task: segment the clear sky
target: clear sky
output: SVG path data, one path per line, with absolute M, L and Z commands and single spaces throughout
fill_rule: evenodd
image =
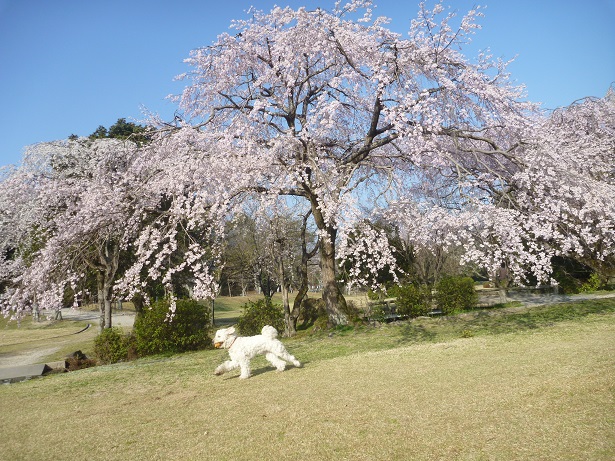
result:
M 64 139 L 71 134 L 88 136 L 100 125 L 108 127 L 122 117 L 134 122 L 143 119 L 142 108 L 159 113 L 166 119 L 172 119 L 175 106 L 164 97 L 181 91 L 183 83 L 172 81 L 175 76 L 188 70 L 183 61 L 192 49 L 211 44 L 220 33 L 227 31 L 232 19 L 245 18 L 245 11 L 252 5 L 268 11 L 273 5 L 330 9 L 335 0 L 217 0 L 0 0 L 0 165 L 19 163 L 25 146 L 37 142 Z M 445 0 L 445 4 L 462 13 L 478 4 L 486 6 L 482 27 L 466 55 L 473 57 L 478 49 L 489 48 L 494 56 L 506 59 L 517 57 L 509 69 L 514 80 L 527 86 L 528 98 L 550 109 L 566 105 L 585 96 L 604 96 L 611 83 L 615 82 L 615 0 Z M 416 16 L 419 0 L 376 0 L 375 14 L 392 17 L 391 29 L 401 33 L 407 32 L 410 19 Z

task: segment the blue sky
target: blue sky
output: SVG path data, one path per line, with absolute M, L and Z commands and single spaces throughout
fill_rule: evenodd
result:
M 165 96 L 181 91 L 182 83 L 172 81 L 175 76 L 189 69 L 183 62 L 192 49 L 212 43 L 218 34 L 227 31 L 231 20 L 245 17 L 245 11 L 252 5 L 267 11 L 275 4 L 281 5 L 331 8 L 333 0 L 274 1 L 248 0 L 210 1 L 206 0 L 0 0 L 0 165 L 19 163 L 25 145 L 65 138 L 71 134 L 86 136 L 102 125 L 108 127 L 121 117 L 137 121 L 142 118 L 142 106 L 171 120 L 175 107 Z M 494 56 L 506 59 L 517 57 L 509 69 L 515 82 L 526 84 L 529 100 L 542 102 L 547 109 L 563 106 L 586 96 L 603 96 L 615 78 L 615 0 L 445 0 L 445 4 L 463 13 L 476 4 L 487 6 L 480 30 L 466 54 L 471 57 L 480 49 L 489 48 Z M 415 17 L 419 0 L 376 0 L 376 14 L 392 17 L 391 29 L 401 33 L 407 32 L 409 20 Z

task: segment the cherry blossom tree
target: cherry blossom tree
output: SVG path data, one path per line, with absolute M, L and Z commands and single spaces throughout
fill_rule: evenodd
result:
M 439 245 L 464 249 L 463 260 L 488 269 L 493 277 L 502 266 L 506 268 L 516 283 L 525 284 L 530 277 L 544 283 L 556 283 L 551 277 L 553 256 L 563 256 L 575 259 L 592 268 L 605 283 L 615 272 L 615 109 L 615 99 L 611 88 L 605 98 L 587 98 L 538 119 L 523 143 L 516 151 L 515 168 L 498 176 L 496 187 L 478 195 L 468 196 L 464 202 L 455 206 L 435 206 L 423 207 L 421 203 L 400 200 L 389 211 L 389 219 L 403 223 L 410 239 L 425 249 Z
M 212 267 L 215 258 L 211 257 L 207 241 L 210 229 L 205 218 L 196 223 L 184 217 L 181 198 L 191 201 L 178 187 L 160 187 L 152 178 L 160 178 L 160 167 L 148 157 L 147 145 L 140 147 L 130 139 L 74 139 L 37 144 L 28 148 L 22 166 L 8 170 L 0 183 L 0 227 L 2 231 L 0 273 L 7 287 L 2 297 L 2 311 L 18 316 L 37 308 L 60 309 L 68 286 L 76 293 L 88 275 L 94 274 L 97 284 L 101 329 L 112 327 L 112 299 L 117 296 L 133 297 L 138 294 L 147 297 L 149 283 L 160 284 L 172 298 L 179 282 L 188 280 L 197 298 L 212 297 L 215 283 Z M 158 144 L 157 148 L 158 160 L 163 150 Z
M 78 282 L 92 272 L 96 275 L 101 328 L 111 327 L 111 305 L 113 287 L 116 281 L 121 249 L 126 247 L 135 228 L 132 221 L 136 203 L 143 205 L 143 195 L 136 202 L 132 183 L 127 174 L 130 163 L 136 152 L 136 145 L 130 141 L 79 139 L 37 144 L 28 148 L 23 164 L 1 183 L 3 226 L 19 230 L 19 235 L 12 235 L 16 251 L 12 264 L 20 264 L 21 270 L 13 273 L 10 296 L 5 297 L 4 309 L 19 313 L 36 305 L 49 309 L 60 309 L 66 287 L 71 285 L 75 292 Z M 37 237 L 39 244 L 33 246 L 32 237 Z M 20 191 L 19 195 L 13 192 L 12 200 L 8 195 L 11 191 Z
M 40 170 L 39 162 L 31 157 L 25 157 L 24 162 L 24 167 L 19 169 L 13 166 L 3 167 L 0 179 L 0 285 L 2 289 L 0 295 L 6 296 L 13 293 L 16 285 L 15 281 L 19 279 L 27 264 L 35 253 L 42 245 L 44 241 L 44 234 L 41 230 L 40 223 L 44 215 L 42 206 L 35 200 L 36 194 L 36 172 Z M 7 306 L 3 302 L 1 311 L 8 314 Z M 36 315 L 38 304 L 31 305 Z
M 181 278 L 189 281 L 191 296 L 197 299 L 214 299 L 219 291 L 218 280 L 222 263 L 221 256 L 224 245 L 225 228 L 229 217 L 228 209 L 233 182 L 232 167 L 226 172 L 211 154 L 215 149 L 213 144 L 196 130 L 186 127 L 170 129 L 168 126 L 150 134 L 152 141 L 140 148 L 133 164 L 132 173 L 137 179 L 139 186 L 135 193 L 144 198 L 145 202 L 133 212 L 135 234 L 130 242 L 135 259 L 116 285 L 116 289 L 130 297 L 144 293 L 144 288 L 153 281 L 162 285 L 171 299 L 170 320 L 174 312 L 174 279 Z M 221 176 L 212 175 L 216 170 Z
M 513 196 L 517 209 L 523 212 L 531 226 L 533 240 L 543 241 L 553 255 L 571 257 L 588 266 L 606 283 L 615 273 L 615 92 L 612 87 L 604 98 L 585 98 L 567 107 L 556 110 L 537 127 L 536 134 L 527 150 L 524 160 L 527 166 L 513 178 L 515 189 Z
M 350 261 L 350 272 L 358 283 L 371 284 L 384 269 L 395 273 L 396 260 L 384 233 L 365 223 L 387 220 L 403 231 L 415 247 L 463 250 L 462 260 L 495 272 L 504 264 L 520 284 L 530 274 L 542 281 L 549 281 L 553 255 L 573 256 L 607 275 L 612 273 L 614 244 L 613 97 L 585 100 L 545 116 L 536 105 L 524 100 L 523 88 L 510 82 L 506 64 L 484 53 L 471 60 L 460 52 L 478 30 L 479 7 L 460 17 L 439 2 L 430 11 L 423 3 L 404 37 L 387 29 L 387 18 L 374 18 L 369 0 L 352 0 L 329 11 L 274 7 L 269 13 L 252 10 L 248 19 L 233 22 L 234 34 L 222 33 L 214 44 L 191 52 L 185 90 L 176 99 L 182 113 L 170 124 L 155 120 L 156 131 L 145 145 L 102 139 L 86 144 L 77 140 L 39 145 L 31 149 L 22 167 L 4 172 L 0 186 L 0 225 L 3 237 L 0 275 L 10 280 L 5 298 L 17 310 L 33 305 L 57 306 L 65 285 L 77 282 L 87 268 L 100 274 L 100 299 L 109 300 L 114 291 L 129 296 L 142 292 L 150 280 L 172 289 L 173 281 L 189 272 L 193 297 L 215 298 L 226 224 L 252 200 L 266 213 L 290 198 L 306 204 L 306 219 L 317 232 L 324 303 L 332 324 L 347 322 L 346 304 L 336 277 L 339 258 Z M 118 251 L 129 250 L 133 256 L 130 267 L 118 274 Z M 104 326 L 110 326 L 110 309 L 105 309 Z
M 187 122 L 169 140 L 184 147 L 176 149 L 182 153 L 168 160 L 171 170 L 181 169 L 192 180 L 190 188 L 211 198 L 214 192 L 227 208 L 240 195 L 253 194 L 266 201 L 275 196 L 292 196 L 306 200 L 320 237 L 319 249 L 325 304 L 332 323 L 346 323 L 345 302 L 336 278 L 337 243 L 366 216 L 365 210 L 376 213 L 390 201 L 411 198 L 416 205 L 435 200 L 458 201 L 463 194 L 497 186 L 500 176 L 516 168 L 516 150 L 536 108 L 532 104 L 520 101 L 524 91 L 509 82 L 505 64 L 483 54 L 470 61 L 460 51 L 479 27 L 475 21 L 481 14 L 477 8 L 461 18 L 438 3 L 431 11 L 421 4 L 417 19 L 411 21 L 407 39 L 387 28 L 387 18 L 373 18 L 369 1 L 354 0 L 342 5 L 339 1 L 331 11 L 282 8 L 276 7 L 268 13 L 252 10 L 249 19 L 234 21 L 235 34 L 222 33 L 214 44 L 193 51 L 187 62 L 193 70 L 179 77 L 189 82 L 177 100 Z M 369 249 L 370 263 L 379 268 L 393 259 L 387 246 L 379 243 L 381 235 L 366 231 L 359 252 Z M 185 152 L 190 152 L 190 165 L 185 165 Z M 345 256 L 354 250 L 343 244 Z

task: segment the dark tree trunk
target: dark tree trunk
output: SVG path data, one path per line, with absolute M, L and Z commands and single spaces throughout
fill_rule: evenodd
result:
M 112 290 L 110 286 L 106 285 L 104 290 L 105 292 L 105 297 L 104 301 L 105 309 L 105 328 L 112 328 L 112 303 L 111 296 Z
M 319 209 L 315 210 L 312 208 L 317 226 L 324 234 L 319 240 L 321 273 L 323 288 L 323 292 L 322 296 L 329 319 L 330 325 L 347 324 L 348 319 L 345 313 L 346 309 L 346 302 L 340 289 L 336 277 L 336 254 L 335 250 L 337 231 L 332 225 L 326 225 Z
M 97 292 L 98 296 L 99 316 L 99 333 L 103 331 L 106 328 L 111 328 L 106 323 L 105 307 L 106 307 L 105 299 L 104 280 L 104 272 L 100 270 L 97 273 Z
M 274 292 L 274 285 L 270 276 L 270 275 L 261 271 L 259 279 L 259 283 L 263 296 L 267 299 L 272 299 Z
M 336 253 L 335 249 L 337 233 L 337 229 L 331 224 L 326 222 L 324 217 L 320 209 L 317 198 L 313 195 L 310 196 L 311 207 L 311 211 L 314 216 L 315 224 L 322 234 L 319 241 L 321 273 L 323 288 L 323 292 L 322 296 L 329 319 L 329 325 L 348 324 L 348 318 L 345 312 L 347 311 L 346 301 L 339 287 L 336 277 Z
M 142 314 L 144 310 L 144 298 L 142 294 L 141 293 L 137 293 L 132 299 L 133 304 L 135 309 L 136 316 L 138 316 Z
M 348 323 L 348 318 L 345 312 L 347 311 L 346 301 L 339 287 L 336 276 L 335 245 L 336 230 L 330 227 L 327 230 L 327 236 L 320 239 L 320 259 L 323 289 L 322 298 L 325 304 L 325 308 L 329 316 L 329 323 L 334 326 L 339 324 L 344 325 Z
M 119 262 L 119 254 L 120 250 L 119 245 L 111 241 L 105 241 L 99 249 L 98 254 L 99 260 L 96 266 L 97 272 L 97 279 L 98 299 L 100 318 L 99 330 L 101 333 L 103 329 L 112 327 L 112 289 Z

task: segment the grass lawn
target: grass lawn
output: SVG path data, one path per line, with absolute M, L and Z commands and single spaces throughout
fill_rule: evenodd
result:
M 303 333 L 284 341 L 289 351 L 306 365 L 277 374 L 262 358 L 254 362 L 255 375 L 247 381 L 238 380 L 238 372 L 218 377 L 212 374 L 214 367 L 227 357 L 224 351 L 212 350 L 93 368 L 0 387 L 0 460 L 256 460 L 260 459 L 303 460 L 615 460 L 615 298 L 541 308 L 481 311 L 454 317 L 423 319 L 379 327 L 346 328 L 314 334 Z
M 226 296 L 217 298 L 214 303 L 215 309 L 215 320 L 217 325 L 226 325 L 235 322 L 237 318 L 242 312 L 242 306 L 249 301 L 255 301 L 262 299 L 262 295 L 252 293 L 247 296 L 236 296 L 230 297 Z M 347 301 L 353 301 L 357 307 L 364 307 L 368 301 L 366 295 L 345 296 Z M 280 293 L 275 293 L 272 298 L 274 304 L 283 305 L 282 297 Z M 321 298 L 321 293 L 310 292 L 307 297 L 314 298 Z M 289 300 L 291 307 L 297 293 L 296 292 L 289 295 Z

